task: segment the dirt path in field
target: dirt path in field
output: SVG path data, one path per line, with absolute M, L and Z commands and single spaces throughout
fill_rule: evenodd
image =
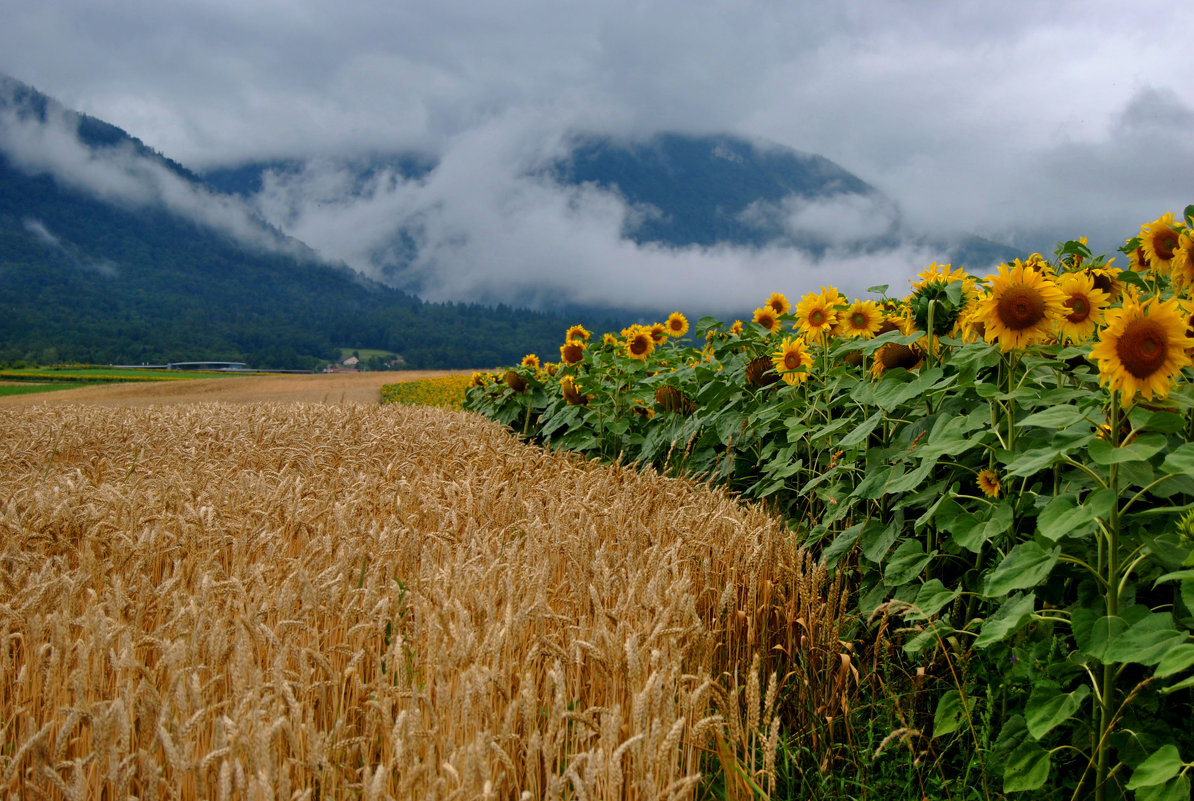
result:
M 463 371 L 402 371 L 303 375 L 241 376 L 219 378 L 114 384 L 29 394 L 0 397 L 0 406 L 19 404 L 61 404 L 82 403 L 106 406 L 141 406 L 209 401 L 235 403 L 250 403 L 267 401 L 348 402 L 375 404 L 380 401 L 380 388 L 385 384 L 457 374 Z

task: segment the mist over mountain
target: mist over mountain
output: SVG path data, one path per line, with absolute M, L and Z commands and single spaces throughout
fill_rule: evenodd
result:
M 898 291 L 930 261 L 951 262 L 979 272 L 1020 252 L 973 236 L 936 236 L 909 228 L 896 202 L 849 171 L 820 156 L 730 135 L 660 134 L 641 141 L 586 134 L 553 137 L 499 122 L 465 137 L 439 155 L 404 153 L 243 164 L 202 173 L 213 186 L 240 195 L 274 226 L 379 281 L 431 299 L 486 299 L 547 309 L 600 307 L 650 312 L 677 307 L 697 313 L 740 314 L 774 290 L 799 295 L 830 282 L 861 297 L 872 284 L 889 283 Z

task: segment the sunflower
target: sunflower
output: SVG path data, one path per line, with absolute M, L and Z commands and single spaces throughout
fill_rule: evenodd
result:
M 1175 254 L 1179 246 L 1179 233 L 1174 224 L 1174 217 L 1173 212 L 1166 212 L 1154 222 L 1143 225 L 1140 232 L 1140 248 L 1146 256 L 1150 266 L 1155 269 L 1168 271 Z
M 742 321 L 736 319 L 729 329 L 730 333 L 734 335 L 741 335 L 743 329 L 743 325 Z
M 512 369 L 506 371 L 503 378 L 504 381 L 511 389 L 520 394 L 527 392 L 528 386 L 524 378 L 517 372 Z
M 583 325 L 577 324 L 568 328 L 565 337 L 566 342 L 571 342 L 575 340 L 585 341 L 589 341 L 591 337 L 591 333 L 583 327 Z
M 473 372 L 471 376 L 470 385 L 476 387 L 484 387 L 488 385 L 493 378 L 488 373 L 480 372 Z
M 1013 265 L 1000 264 L 997 275 L 990 277 L 990 289 L 986 296 L 979 300 L 975 321 L 983 324 L 985 341 L 998 343 L 1003 352 L 1027 347 L 1047 340 L 1051 335 L 1056 322 L 1066 313 L 1065 296 L 1054 282 L 1017 259 Z
M 521 366 L 539 369 L 540 365 L 539 357 L 536 354 L 532 353 L 525 355 L 521 363 Z
M 659 346 L 665 343 L 669 336 L 669 332 L 668 327 L 664 323 L 656 322 L 647 327 L 649 334 L 652 339 L 655 346 Z
M 561 366 L 557 363 L 549 362 L 543 365 L 543 372 L 550 377 L 554 377 L 558 372 Z
M 1109 262 L 1105 265 L 1086 268 L 1085 273 L 1091 277 L 1095 289 L 1101 290 L 1107 294 L 1109 302 L 1115 302 L 1119 300 L 1122 294 L 1122 285 L 1118 277 L 1123 271 L 1118 268 L 1111 267 Z
M 561 361 L 568 365 L 573 365 L 578 363 L 583 360 L 587 345 L 583 339 L 570 340 L 560 347 L 560 353 Z
M 807 380 L 809 376 L 808 370 L 812 362 L 806 343 L 802 337 L 784 338 L 779 350 L 774 353 L 772 360 L 775 370 L 787 384 L 793 385 Z
M 670 314 L 665 324 L 666 326 L 668 335 L 672 337 L 682 337 L 689 331 L 689 323 L 684 315 L 677 311 Z
M 568 405 L 585 405 L 594 396 L 588 395 L 582 395 L 576 386 L 574 379 L 570 376 L 565 376 L 560 381 L 560 386 L 563 397 Z
M 603 334 L 602 339 L 602 345 L 611 348 L 616 348 L 619 344 L 617 337 L 611 333 L 608 332 Z
M 765 305 L 754 310 L 753 321 L 768 330 L 769 333 L 774 333 L 780 330 L 781 326 L 778 316 L 770 305 Z
M 939 265 L 934 261 L 917 275 L 917 279 L 912 282 L 913 291 L 923 288 L 932 284 L 941 284 L 946 285 L 955 281 L 964 281 L 969 277 L 963 269 L 951 270 L 951 264 Z
M 871 339 L 876 335 L 883 321 L 884 315 L 875 301 L 855 300 L 842 312 L 838 322 L 838 332 L 849 338 Z
M 822 288 L 821 293 L 806 293 L 795 308 L 796 327 L 804 336 L 820 340 L 832 331 L 838 319 L 837 305 L 841 296 L 835 288 Z
M 1138 391 L 1145 400 L 1167 397 L 1173 380 L 1192 361 L 1186 351 L 1194 345 L 1187 333 L 1189 320 L 1175 300 L 1163 301 L 1153 298 L 1142 304 L 1134 297 L 1129 296 L 1122 307 L 1107 312 L 1107 323 L 1091 353 L 1091 358 L 1097 362 L 1100 380 L 1108 389 L 1123 393 L 1123 406 L 1128 406 Z
M 791 304 L 783 293 L 771 293 L 766 305 L 771 307 L 777 315 L 783 315 L 791 312 Z
M 632 358 L 645 361 L 649 355 L 653 352 L 655 345 L 654 339 L 652 338 L 650 328 L 634 327 L 628 332 L 626 344 L 626 355 Z
M 997 498 L 1001 490 L 1001 484 L 998 476 L 996 472 L 990 469 L 983 469 L 978 473 L 976 481 L 978 487 L 988 498 Z
M 1194 233 L 1188 230 L 1182 230 L 1179 239 L 1179 245 L 1170 264 L 1171 279 L 1177 291 L 1190 291 L 1194 286 Z
M 1093 279 L 1086 271 L 1063 275 L 1059 280 L 1058 287 L 1066 297 L 1062 304 L 1066 307 L 1066 313 L 1058 320 L 1058 330 L 1062 340 L 1072 342 L 1085 342 L 1092 338 L 1097 328 L 1102 322 L 1105 310 L 1109 301 L 1107 293 L 1095 288 Z

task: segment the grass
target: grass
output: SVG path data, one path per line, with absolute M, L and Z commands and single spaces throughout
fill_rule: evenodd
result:
M 32 383 L 10 384 L 0 383 L 0 397 L 6 396 L 30 394 L 104 384 L 110 382 L 96 381 L 72 381 L 66 382 Z
M 840 586 L 796 548 L 779 519 L 694 482 L 595 463 L 529 446 L 479 415 L 418 407 L 295 404 L 200 404 L 138 408 L 20 406 L 0 412 L 0 797 L 357 798 L 691 798 L 714 792 L 741 798 L 753 787 L 774 787 L 778 701 L 832 716 L 851 688 L 840 614 L 848 605 Z M 778 646 L 808 668 L 799 682 L 769 668 Z

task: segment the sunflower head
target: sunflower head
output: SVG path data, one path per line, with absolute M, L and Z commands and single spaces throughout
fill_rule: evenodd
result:
M 635 327 L 628 332 L 626 343 L 626 355 L 634 359 L 645 361 L 654 350 L 655 342 L 651 334 L 651 328 Z
M 746 365 L 745 376 L 747 381 L 750 386 L 761 388 L 777 383 L 780 379 L 773 370 L 774 365 L 771 358 L 763 356 L 752 360 Z
M 743 328 L 743 324 L 741 320 L 736 319 L 730 327 L 729 330 L 730 333 L 736 336 L 740 336 L 742 332 Z
M 988 498 L 997 498 L 1001 490 L 1001 484 L 997 473 L 990 469 L 983 469 L 978 473 L 976 481 L 978 487 Z
M 552 377 L 556 376 L 560 369 L 560 364 L 553 362 L 548 362 L 543 365 L 543 371 L 547 376 Z
M 524 356 L 523 360 L 521 362 L 521 366 L 534 368 L 537 369 L 540 367 L 540 362 L 539 358 L 536 354 L 532 353 Z
M 1052 336 L 1055 325 L 1065 312 L 1064 295 L 1054 282 L 1026 264 L 1017 260 L 1013 265 L 1000 264 L 998 275 L 990 277 L 990 290 L 978 303 L 975 321 L 983 323 L 986 342 L 997 342 L 1004 352 L 1023 348 L 1046 341 Z
M 682 392 L 674 387 L 668 386 L 661 386 L 656 389 L 655 397 L 656 403 L 665 411 L 686 416 L 691 415 L 696 409 L 696 404 Z
M 1194 346 L 1194 341 L 1186 334 L 1189 320 L 1175 300 L 1162 301 L 1153 298 L 1142 304 L 1130 294 L 1122 307 L 1107 312 L 1107 323 L 1090 355 L 1098 366 L 1100 382 L 1109 389 L 1120 392 L 1124 407 L 1129 405 L 1138 391 L 1144 399 L 1168 397 L 1174 379 L 1192 362 L 1187 350 Z
M 511 369 L 506 371 L 503 378 L 504 382 L 515 392 L 521 394 L 527 391 L 528 386 L 524 377 L 515 370 Z
M 1170 264 L 1171 280 L 1176 290 L 1182 292 L 1190 292 L 1194 287 L 1194 233 L 1185 228 L 1180 234 L 1178 247 Z
M 841 296 L 835 288 L 822 288 L 820 293 L 806 293 L 797 304 L 795 311 L 796 327 L 803 336 L 817 340 L 822 340 L 833 330 L 838 321 L 838 307 Z
M 787 384 L 792 385 L 807 381 L 812 361 L 806 344 L 802 337 L 784 339 L 779 349 L 772 355 L 772 363 L 776 372 Z
M 647 327 L 647 329 L 655 345 L 658 346 L 664 344 L 667 340 L 669 336 L 668 327 L 663 322 L 656 322 Z
M 684 315 L 677 311 L 670 314 L 665 324 L 667 329 L 667 334 L 671 337 L 682 337 L 689 331 L 689 323 Z
M 481 372 L 473 372 L 471 376 L 470 385 L 474 387 L 484 387 L 488 385 L 493 378 L 487 373 Z
M 883 321 L 883 314 L 876 301 L 856 300 L 841 312 L 837 325 L 837 330 L 843 337 L 869 339 L 875 337 Z
M 974 281 L 962 270 L 951 270 L 949 264 L 939 267 L 935 262 L 918 276 L 920 280 L 913 283 L 913 292 L 909 301 L 912 322 L 918 330 L 929 331 L 929 317 L 932 310 L 932 335 L 942 336 L 955 331 L 958 326 L 958 321 L 969 300 L 977 294 L 974 288 Z
M 1085 273 L 1091 277 L 1094 288 L 1107 294 L 1109 302 L 1115 302 L 1119 300 L 1122 294 L 1122 285 L 1119 279 L 1122 270 L 1108 265 L 1093 266 L 1086 269 Z
M 588 342 L 592 334 L 582 326 L 584 325 L 577 324 L 572 326 L 567 329 L 565 337 L 565 342 L 580 341 Z
M 560 386 L 563 397 L 568 405 L 585 405 L 594 396 L 588 395 L 583 395 L 576 386 L 574 379 L 570 376 L 564 376 L 560 381 Z
M 1070 342 L 1085 342 L 1092 338 L 1097 327 L 1102 323 L 1104 312 L 1109 303 L 1108 294 L 1095 288 L 1093 279 L 1086 271 L 1064 274 L 1059 278 L 1058 287 L 1065 296 L 1063 303 L 1065 311 L 1058 321 L 1058 332 L 1062 340 Z
M 791 311 L 791 304 L 783 293 L 771 293 L 766 304 L 775 312 L 775 314 L 780 316 L 787 314 Z
M 1139 238 L 1140 247 L 1152 268 L 1167 271 L 1179 246 L 1180 239 L 1179 230 L 1175 224 L 1173 212 L 1166 212 L 1156 220 L 1141 227 Z
M 769 334 L 777 332 L 781 327 L 779 316 L 770 305 L 765 305 L 754 310 L 753 321 L 767 330 Z
M 568 341 L 560 347 L 560 353 L 561 361 L 567 365 L 573 365 L 578 363 L 583 360 L 587 346 L 583 339 L 576 339 Z

